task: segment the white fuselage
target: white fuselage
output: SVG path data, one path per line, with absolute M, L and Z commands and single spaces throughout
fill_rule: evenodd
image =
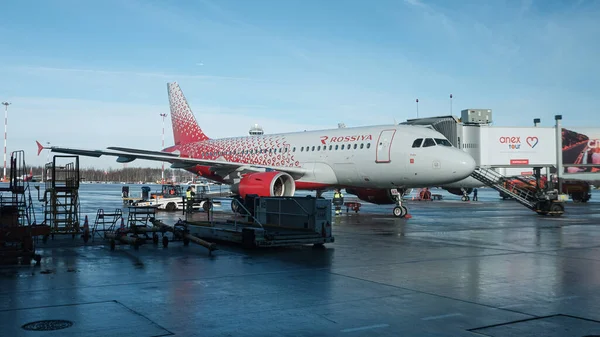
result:
M 383 188 L 437 186 L 461 180 L 469 176 L 475 168 L 475 162 L 471 156 L 465 152 L 450 146 L 431 144 L 424 146 L 413 147 L 416 139 L 447 140 L 440 132 L 416 126 L 396 125 L 383 125 L 290 133 L 241 137 L 209 140 L 176 146 L 169 149 L 179 151 L 183 156 L 239 163 L 283 167 L 296 167 L 305 169 L 309 172 L 296 181 L 297 189 L 319 189 L 328 186 Z M 226 183 L 235 183 L 240 177 L 232 174 L 220 179 Z M 212 179 L 205 168 L 198 166 L 191 170 Z

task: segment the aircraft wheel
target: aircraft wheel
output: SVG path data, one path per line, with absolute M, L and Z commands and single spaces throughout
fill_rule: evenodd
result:
M 406 208 L 402 206 L 396 206 L 395 208 L 394 206 L 393 212 L 394 216 L 402 218 L 406 215 Z
M 113 238 L 110 242 L 110 250 L 113 251 L 115 250 L 116 244 L 115 240 Z
M 561 204 L 557 203 L 553 203 L 550 207 L 550 211 L 553 212 L 564 212 L 564 206 Z M 561 215 L 559 214 L 553 214 L 556 215 Z
M 163 243 L 163 247 L 166 248 L 168 247 L 169 240 L 167 236 L 163 236 L 162 243 Z
M 176 210 L 176 204 L 173 202 L 169 202 L 166 206 L 166 211 L 167 211 L 171 212 Z
M 408 214 L 408 210 L 406 206 L 401 206 L 403 209 L 404 213 L 403 217 L 407 215 Z
M 152 240 L 153 238 L 153 244 L 157 245 L 159 242 L 159 237 L 157 233 L 153 233 Z

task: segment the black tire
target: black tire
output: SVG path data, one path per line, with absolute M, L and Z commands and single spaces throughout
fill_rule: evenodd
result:
M 115 240 L 113 238 L 110 242 L 110 250 L 113 251 L 115 250 L 116 244 Z
M 166 205 L 165 210 L 171 212 L 176 210 L 176 204 L 174 202 L 170 202 Z
M 231 200 L 231 208 L 232 212 L 237 214 L 240 211 L 240 207 L 238 203 L 239 201 L 239 199 L 235 198 Z
M 190 240 L 188 238 L 184 238 L 183 241 L 184 246 L 189 246 Z
M 153 233 L 152 237 L 153 243 L 153 244 L 157 245 L 159 242 L 159 237 L 157 233 Z
M 163 236 L 162 243 L 164 248 L 167 248 L 169 243 L 169 240 L 167 236 Z
M 404 216 L 402 217 L 404 217 L 408 214 L 408 210 L 406 206 L 400 206 L 402 207 L 404 211 Z
M 558 203 L 553 203 L 550 207 L 550 212 L 556 212 L 563 213 L 564 211 L 564 206 L 562 204 Z M 561 215 L 559 214 L 553 213 L 556 215 Z
M 393 208 L 393 215 L 396 217 L 402 218 L 406 215 L 405 210 L 403 207 L 397 206 Z
M 208 212 L 212 207 L 212 203 L 208 200 L 203 203 L 203 208 L 205 212 Z

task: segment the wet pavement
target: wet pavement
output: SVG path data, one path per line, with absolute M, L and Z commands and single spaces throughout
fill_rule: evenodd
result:
M 413 219 L 393 219 L 390 207 L 337 217 L 333 229 L 336 242 L 321 248 L 306 246 L 286 248 L 251 250 L 221 243 L 218 250 L 209 255 L 204 247 L 172 242 L 167 248 L 147 244 L 136 250 L 128 246 L 117 246 L 115 252 L 98 239 L 85 245 L 66 236 L 37 247 L 43 258 L 40 266 L 0 267 L 0 331 L 7 336 L 422 336 L 588 336 L 600 334 L 600 203 L 568 204 L 564 217 L 541 217 L 512 201 L 491 201 L 463 203 L 459 201 L 409 202 Z M 61 330 L 41 331 L 24 330 L 22 325 L 39 320 L 66 320 L 73 324 Z

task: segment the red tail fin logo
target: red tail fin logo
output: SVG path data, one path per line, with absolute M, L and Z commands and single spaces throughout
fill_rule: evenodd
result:
M 182 91 L 177 83 L 167 83 L 169 99 L 172 125 L 175 145 L 181 145 L 211 139 L 205 135 L 197 122 Z
M 38 157 L 44 148 L 44 146 L 38 141 L 36 141 L 36 142 L 38 149 L 38 153 L 37 151 Z

